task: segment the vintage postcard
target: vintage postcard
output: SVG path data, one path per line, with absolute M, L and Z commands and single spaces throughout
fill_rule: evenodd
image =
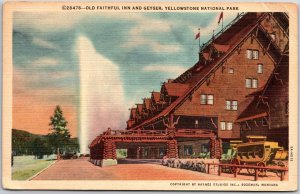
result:
M 298 156 L 298 108 L 298 54 L 298 12 L 296 3 L 151 3 L 6 2 L 4 6 L 3 27 L 3 140 L 3 175 L 3 186 L 8 189 L 137 190 L 155 190 L 288 191 L 297 190 L 298 170 L 297 164 Z

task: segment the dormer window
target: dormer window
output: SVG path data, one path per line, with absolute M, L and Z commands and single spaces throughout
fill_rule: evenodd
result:
M 255 60 L 259 59 L 259 51 L 257 50 L 249 49 L 248 48 L 246 52 L 247 54 L 247 59 L 251 59 Z
M 273 41 L 276 41 L 276 34 L 275 33 L 271 33 L 270 35 Z
M 229 68 L 228 72 L 229 74 L 233 74 L 234 73 L 234 69 L 233 68 Z

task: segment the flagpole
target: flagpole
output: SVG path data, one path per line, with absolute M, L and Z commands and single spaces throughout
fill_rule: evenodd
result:
M 222 15 L 222 34 L 223 32 L 223 21 L 224 15 Z
M 200 33 L 199 40 L 199 54 L 201 51 L 201 39 L 200 28 L 198 29 L 199 31 L 199 35 Z

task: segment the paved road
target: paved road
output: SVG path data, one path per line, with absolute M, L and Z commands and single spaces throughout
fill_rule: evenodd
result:
M 87 160 L 87 158 L 82 159 L 66 160 L 61 160 L 57 162 L 31 180 L 238 180 L 231 177 L 220 177 L 216 175 L 210 175 L 193 171 L 181 169 L 170 168 L 160 165 L 155 162 L 145 163 L 145 160 L 141 163 L 129 164 L 125 162 L 116 166 L 110 166 L 102 168 L 94 165 Z

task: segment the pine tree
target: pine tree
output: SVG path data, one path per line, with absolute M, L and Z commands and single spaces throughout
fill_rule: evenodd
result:
M 52 121 L 48 124 L 52 127 L 50 129 L 52 132 L 48 134 L 49 140 L 51 144 L 55 149 L 55 150 L 64 151 L 67 146 L 70 142 L 70 136 L 71 136 L 68 128 L 67 127 L 68 122 L 65 119 L 63 115 L 63 111 L 61 109 L 59 105 L 57 105 L 54 112 L 54 115 L 50 117 L 50 121 Z

